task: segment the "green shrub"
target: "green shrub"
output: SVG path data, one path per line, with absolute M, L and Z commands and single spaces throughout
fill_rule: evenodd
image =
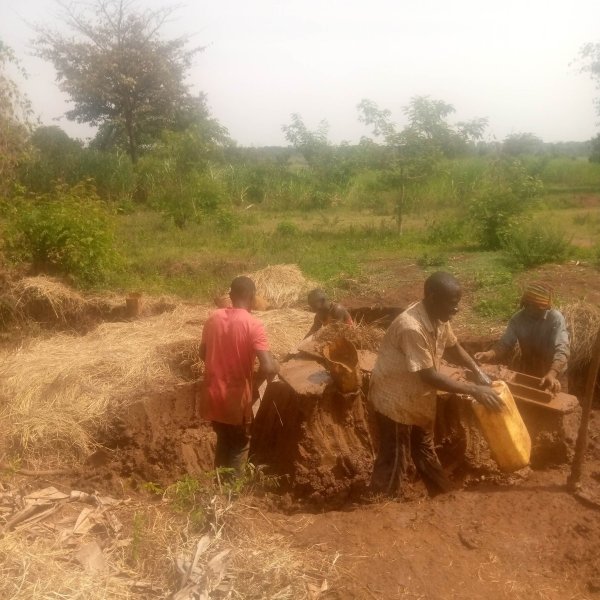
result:
M 426 224 L 426 229 L 424 239 L 427 244 L 439 246 L 445 246 L 459 243 L 465 239 L 465 221 L 454 218 L 446 218 L 448 219 L 435 220 Z
M 484 175 L 481 185 L 471 201 L 469 208 L 469 216 L 474 226 L 483 249 L 494 250 L 502 247 L 503 239 L 507 231 L 520 222 L 523 214 L 532 207 L 542 191 L 542 185 L 540 180 L 528 174 L 524 166 L 519 160 L 502 158 L 493 161 Z
M 561 263 L 568 257 L 570 249 L 570 242 L 563 232 L 555 228 L 535 222 L 531 222 L 516 227 L 507 232 L 503 241 L 504 252 L 510 263 L 519 267 L 529 268 L 552 262 Z
M 230 210 L 219 210 L 214 217 L 216 230 L 222 234 L 229 234 L 239 228 L 240 224 L 240 220 L 237 214 Z
M 298 226 L 291 222 L 287 221 L 283 221 L 278 224 L 276 228 L 275 233 L 280 236 L 290 237 L 297 236 L 300 232 Z
M 71 276 L 80 283 L 91 284 L 101 281 L 108 270 L 116 265 L 118 255 L 114 249 L 110 218 L 99 199 L 93 185 L 88 182 L 82 182 L 72 187 L 62 184 L 57 185 L 51 193 L 18 198 L 15 202 L 7 228 L 5 245 L 8 256 L 14 260 L 30 262 L 36 271 Z
M 417 264 L 423 268 L 434 267 L 441 267 L 446 265 L 447 261 L 446 257 L 440 254 L 431 254 L 425 253 L 417 259 Z

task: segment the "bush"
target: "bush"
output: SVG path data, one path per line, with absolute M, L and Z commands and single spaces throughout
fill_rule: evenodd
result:
M 276 226 L 275 234 L 284 237 L 293 237 L 299 235 L 300 231 L 297 225 L 291 222 L 287 221 L 283 221 L 278 223 L 277 228 Z
M 69 275 L 81 283 L 92 284 L 101 281 L 109 269 L 117 264 L 117 254 L 114 249 L 110 220 L 96 193 L 95 188 L 88 182 L 82 182 L 72 187 L 62 184 L 57 185 L 51 193 L 20 198 L 15 201 L 7 228 L 5 244 L 8 256 L 14 260 L 30 262 L 37 272 Z
M 455 245 L 465 240 L 465 224 L 464 220 L 459 220 L 455 218 L 447 218 L 449 219 L 435 220 L 426 224 L 426 230 L 424 238 L 425 242 L 432 245 L 441 246 Z
M 532 222 L 511 229 L 505 236 L 503 242 L 503 249 L 510 263 L 520 267 L 529 268 L 552 262 L 557 263 L 563 262 L 568 256 L 570 249 L 570 240 L 567 240 L 565 234 L 555 228 L 538 223 Z
M 494 250 L 502 247 L 505 233 L 520 222 L 522 215 L 533 206 L 536 199 L 542 191 L 542 185 L 540 180 L 528 174 L 522 163 L 518 160 L 505 158 L 493 161 L 485 174 L 479 191 L 472 200 L 469 209 L 469 216 L 477 232 L 478 238 L 483 249 Z

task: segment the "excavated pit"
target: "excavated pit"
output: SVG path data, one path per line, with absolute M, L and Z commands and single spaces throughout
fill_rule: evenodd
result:
M 358 394 L 341 394 L 322 360 L 313 355 L 300 353 L 283 362 L 280 378 L 268 386 L 254 422 L 250 459 L 255 464 L 266 465 L 270 473 L 280 476 L 280 489 L 313 504 L 330 507 L 339 507 L 360 496 L 367 489 L 378 444 L 376 424 L 366 399 L 370 374 L 376 360 L 373 352 L 358 350 L 362 386 Z M 209 423 L 200 421 L 195 412 L 195 394 L 198 382 L 187 382 L 169 390 L 141 398 L 118 416 L 117 425 L 105 443 L 107 450 L 96 453 L 88 464 L 97 477 L 125 476 L 133 481 L 169 484 L 186 474 L 197 475 L 213 468 L 215 436 Z M 435 433 L 437 449 L 444 469 L 460 484 L 471 475 L 485 473 L 487 478 L 501 477 L 468 403 L 454 396 L 441 394 L 438 399 L 438 413 Z M 532 467 L 538 468 L 570 461 L 580 413 L 577 401 L 573 399 L 568 410 L 561 413 L 548 411 L 517 402 L 532 439 Z M 379 311 L 370 313 L 364 310 L 364 322 L 381 322 L 383 315 Z M 489 342 L 473 340 L 468 343 L 471 352 L 485 346 Z M 465 377 L 464 370 L 447 367 L 453 376 Z M 386 318 L 394 319 L 397 309 L 388 312 Z M 510 372 L 505 369 L 501 378 L 506 378 Z M 491 376 L 497 374 L 492 366 Z

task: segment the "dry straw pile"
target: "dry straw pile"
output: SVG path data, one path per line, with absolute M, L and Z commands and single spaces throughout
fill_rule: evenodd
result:
M 116 409 L 134 401 L 144 392 L 156 391 L 174 383 L 175 378 L 161 349 L 166 344 L 187 339 L 191 341 L 198 338 L 208 311 L 206 307 L 182 307 L 172 312 L 132 322 L 103 324 L 87 335 L 79 337 L 63 334 L 43 339 L 4 357 L 0 369 L 0 417 L 5 425 L 3 433 L 9 445 L 25 459 L 43 459 L 47 462 L 50 456 L 71 460 L 85 457 L 94 446 L 96 434 L 110 427 Z
M 575 302 L 561 307 L 560 309 L 566 320 L 570 336 L 571 344 L 571 354 L 569 362 L 569 368 L 575 372 L 580 372 L 586 370 L 592 358 L 592 352 L 597 333 L 600 329 L 600 308 L 594 305 L 583 302 Z
M 339 322 L 335 322 L 324 327 L 315 334 L 314 339 L 317 344 L 325 344 L 337 338 L 341 337 L 349 341 L 359 350 L 364 350 L 377 351 L 385 333 L 383 329 L 374 325 L 360 323 L 353 325 L 349 325 Z
M 254 313 L 264 324 L 272 353 L 280 360 L 296 350 L 298 345 L 303 339 L 312 325 L 314 318 L 313 314 L 305 311 L 289 308 L 285 309 L 275 310 Z
M 258 295 L 265 299 L 272 308 L 285 308 L 293 306 L 306 304 L 306 296 L 309 291 L 318 286 L 313 282 L 306 279 L 297 265 L 293 264 L 281 264 L 268 267 L 247 275 L 255 282 Z
M 4 356 L 0 364 L 0 417 L 3 423 L 3 441 L 10 453 L 14 453 L 33 465 L 70 462 L 84 459 L 94 448 L 99 434 L 109 431 L 117 411 L 137 400 L 142 394 L 159 392 L 186 377 L 176 362 L 196 360 L 202 326 L 212 309 L 206 306 L 180 306 L 171 312 L 129 322 L 105 323 L 83 337 L 61 334 L 35 341 L 29 345 Z M 263 320 L 274 354 L 281 359 L 296 347 L 308 330 L 313 319 L 312 314 L 292 309 L 283 309 L 256 314 Z

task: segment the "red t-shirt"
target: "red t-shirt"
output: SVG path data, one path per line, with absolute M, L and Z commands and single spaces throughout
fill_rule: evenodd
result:
M 202 342 L 205 346 L 205 370 L 201 402 L 201 414 L 204 419 L 234 425 L 241 425 L 251 421 L 252 389 L 252 375 L 256 352 L 269 350 L 266 334 L 262 323 L 245 309 L 237 308 L 223 308 L 215 311 L 205 323 L 202 334 Z

